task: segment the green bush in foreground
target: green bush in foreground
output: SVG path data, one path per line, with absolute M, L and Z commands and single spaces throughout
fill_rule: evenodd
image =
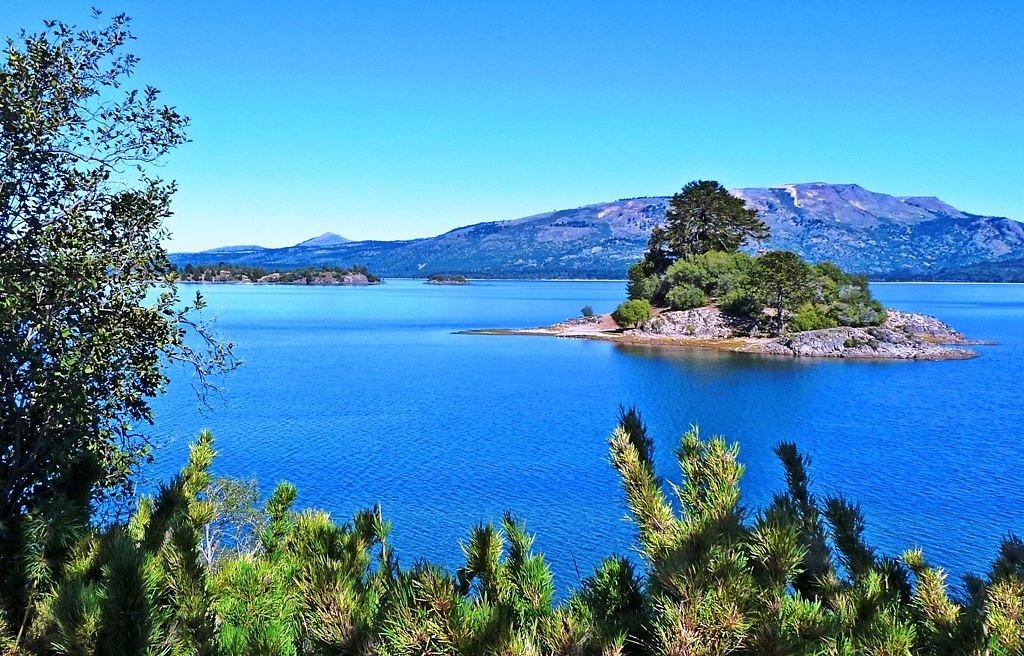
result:
M 142 499 L 129 522 L 96 528 L 76 508 L 57 506 L 25 516 L 17 527 L 17 568 L 0 572 L 0 591 L 27 600 L 0 620 L 0 649 L 9 654 L 222 654 L 226 655 L 373 654 L 703 655 L 852 654 L 936 656 L 959 654 L 1019 655 L 1024 647 L 1024 542 L 1009 536 L 985 578 L 970 578 L 965 594 L 951 595 L 944 571 L 930 566 L 919 549 L 896 558 L 881 556 L 864 541 L 864 521 L 857 506 L 841 496 L 818 497 L 809 489 L 808 460 L 789 442 L 776 447 L 788 485 L 767 507 L 753 512 L 740 503 L 738 448 L 719 437 L 703 438 L 695 428 L 684 435 L 676 452 L 684 479 L 669 487 L 654 468 L 653 443 L 637 411 L 624 411 L 610 439 L 611 460 L 622 481 L 630 517 L 638 532 L 639 562 L 610 556 L 563 603 L 555 603 L 551 570 L 522 523 L 507 513 L 500 523 L 474 526 L 463 546 L 466 561 L 455 572 L 424 562 L 401 568 L 388 542 L 390 527 L 377 508 L 358 513 L 350 523 L 337 524 L 323 511 L 294 511 L 295 487 L 280 483 L 264 506 L 222 514 L 222 499 L 247 497 L 245 492 L 223 495 L 224 484 L 209 475 L 214 455 L 211 434 L 202 433 L 185 468 L 152 499 Z M 251 549 L 222 549 L 211 563 L 203 557 L 209 528 L 227 517 L 242 517 L 253 530 Z
M 632 299 L 621 303 L 612 313 L 613 320 L 621 327 L 637 327 L 642 323 L 650 319 L 652 312 L 652 307 L 649 301 L 642 299 Z

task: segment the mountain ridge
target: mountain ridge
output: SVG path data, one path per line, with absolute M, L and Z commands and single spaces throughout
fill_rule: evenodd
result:
M 438 273 L 456 273 L 485 278 L 623 278 L 629 265 L 643 254 L 651 228 L 663 220 L 668 196 L 644 196 L 531 215 L 514 219 L 473 223 L 430 237 L 393 241 L 374 240 L 350 241 L 330 233 L 284 248 L 224 247 L 198 253 L 173 253 L 174 264 L 210 264 L 219 262 L 286 268 L 328 264 L 339 265 L 363 264 L 384 277 L 415 277 Z M 783 249 L 796 251 L 811 261 L 831 260 L 848 270 L 866 273 L 875 277 L 916 279 L 977 264 L 998 265 L 1024 258 L 1024 224 L 1008 218 L 979 215 L 957 209 L 933 196 L 894 196 L 865 189 L 859 185 L 815 182 L 731 190 L 760 214 L 773 233 L 768 242 L 747 246 L 747 250 Z

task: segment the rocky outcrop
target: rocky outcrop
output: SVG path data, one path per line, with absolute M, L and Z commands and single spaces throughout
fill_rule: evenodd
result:
M 758 349 L 761 353 L 802 357 L 830 357 L 862 359 L 939 360 L 974 358 L 978 353 L 966 349 L 944 346 L 902 330 L 897 330 L 883 325 L 878 327 L 862 328 L 842 327 L 803 332 L 764 341 Z
M 716 308 L 710 306 L 681 311 L 665 311 L 641 325 L 638 329 L 627 331 L 630 335 L 638 338 L 651 337 L 662 337 L 685 338 L 698 340 L 723 339 L 749 334 L 753 326 L 752 322 L 740 320 L 726 315 Z
M 909 359 L 926 360 L 965 359 L 977 355 L 974 351 L 946 346 L 972 343 L 961 333 L 934 317 L 892 310 L 883 324 L 875 327 L 841 327 L 802 332 L 773 338 L 758 337 L 755 322 L 730 317 L 714 307 L 703 307 L 684 311 L 665 311 L 636 329 L 624 331 L 624 335 L 633 340 L 659 342 L 666 340 L 711 342 L 738 339 L 744 339 L 742 350 L 767 354 L 800 357 L 828 357 L 874 359 Z
M 888 310 L 886 320 L 882 327 L 910 334 L 938 344 L 965 344 L 972 343 L 964 335 L 947 324 L 934 317 L 895 310 Z

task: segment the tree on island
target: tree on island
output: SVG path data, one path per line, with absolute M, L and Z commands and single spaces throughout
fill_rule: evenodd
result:
M 734 252 L 749 241 L 766 239 L 769 235 L 769 229 L 757 216 L 757 210 L 746 206 L 744 200 L 733 195 L 722 185 L 716 181 L 698 180 L 689 183 L 669 201 L 663 226 L 657 227 L 652 231 L 647 257 L 656 264 L 659 272 L 665 271 L 661 264 L 667 265 L 681 258 L 690 257 L 713 251 Z
M 812 298 L 812 285 L 813 281 L 811 267 L 797 254 L 787 251 L 772 251 L 763 254 L 755 260 L 755 267 L 752 278 L 756 293 L 765 305 L 774 309 L 773 323 L 776 334 L 780 334 L 784 331 L 786 314 Z
M 739 250 L 746 242 L 767 238 L 768 227 L 758 219 L 755 210 L 746 208 L 742 200 L 731 195 L 722 185 L 712 181 L 696 181 L 688 184 L 670 201 L 664 225 L 653 228 L 648 249 L 643 259 L 629 268 L 627 291 L 628 298 L 675 310 L 685 310 L 711 305 L 732 316 L 753 319 L 755 326 L 766 324 L 777 335 L 789 327 L 801 331 L 842 326 L 862 327 L 881 324 L 886 318 L 885 308 L 872 297 L 866 276 L 847 274 L 828 261 L 812 266 L 795 253 L 775 251 L 753 257 Z M 770 320 L 764 311 L 766 306 L 772 309 Z
M 659 279 L 675 262 L 713 252 L 733 253 L 750 241 L 767 239 L 770 229 L 758 218 L 756 209 L 746 207 L 742 199 L 732 195 L 725 187 L 716 181 L 698 180 L 689 183 L 669 201 L 663 225 L 655 226 L 652 230 L 644 258 L 628 270 L 628 294 L 630 298 L 643 298 L 660 301 L 667 290 L 659 290 Z

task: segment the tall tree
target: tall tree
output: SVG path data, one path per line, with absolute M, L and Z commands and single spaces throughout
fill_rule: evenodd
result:
M 698 180 L 689 183 L 670 200 L 666 214 L 664 227 L 653 231 L 649 246 L 647 259 L 661 265 L 661 269 L 677 259 L 713 251 L 733 252 L 737 250 L 745 243 L 751 240 L 761 240 L 769 237 L 769 229 L 757 216 L 757 210 L 746 207 L 743 200 L 730 194 L 726 188 L 716 181 Z
M 48 20 L 43 31 L 10 40 L 0 62 L 0 528 L 9 530 L 15 517 L 71 496 L 86 502 L 101 495 L 129 492 L 132 467 L 148 450 L 139 428 L 151 419 L 149 400 L 166 385 L 164 366 L 169 360 L 190 363 L 203 386 L 209 375 L 232 365 L 230 345 L 218 343 L 194 316 L 203 299 L 187 304 L 178 301 L 174 272 L 162 244 L 175 185 L 156 176 L 153 167 L 186 139 L 187 118 L 163 103 L 156 88 L 125 89 L 138 59 L 124 49 L 132 39 L 128 18 L 120 14 L 98 29 L 81 29 Z
M 759 256 L 756 260 L 752 277 L 757 294 L 762 302 L 775 310 L 774 325 L 776 333 L 781 334 L 785 326 L 785 314 L 810 298 L 813 293 L 813 279 L 811 267 L 797 254 L 787 251 L 770 251 Z

